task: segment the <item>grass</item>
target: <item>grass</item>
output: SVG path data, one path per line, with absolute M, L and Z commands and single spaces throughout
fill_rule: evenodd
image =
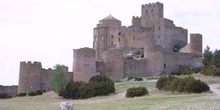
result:
M 188 109 L 199 110 L 220 110 L 220 97 L 216 96 L 211 93 L 195 94 L 179 94 L 175 95 L 159 91 L 155 87 L 156 82 L 152 81 L 143 81 L 137 82 L 129 81 L 127 82 L 123 82 L 115 83 L 116 89 L 116 93 L 108 96 L 98 97 L 91 98 L 86 100 L 66 100 L 59 97 L 53 92 L 46 93 L 41 96 L 28 97 L 19 97 L 10 99 L 0 100 L 0 110 L 55 110 L 59 109 L 59 103 L 63 101 L 70 102 L 74 104 L 74 109 L 77 110 L 113 110 L 111 109 L 118 110 L 184 110 Z M 128 88 L 133 87 L 137 87 L 140 86 L 145 86 L 149 90 L 150 94 L 142 97 L 132 98 L 125 98 L 125 92 Z

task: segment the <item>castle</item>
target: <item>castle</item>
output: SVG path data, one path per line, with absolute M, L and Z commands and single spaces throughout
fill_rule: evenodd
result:
M 174 21 L 164 18 L 163 7 L 162 3 L 157 2 L 148 4 L 142 5 L 141 16 L 132 18 L 132 25 L 127 27 L 125 26 L 121 26 L 121 21 L 110 15 L 100 21 L 94 29 L 93 42 L 93 48 L 86 48 L 74 49 L 73 62 L 73 72 L 68 72 L 69 80 L 80 81 L 88 81 L 93 76 L 100 74 L 106 75 L 115 81 L 130 76 L 146 77 L 147 76 L 157 76 L 167 72 L 175 71 L 180 65 L 194 67 L 202 67 L 202 34 L 190 34 L 190 41 L 188 44 L 188 33 L 187 29 L 175 26 Z M 18 93 L 25 92 L 35 91 L 39 89 L 43 89 L 50 90 L 49 77 L 51 73 L 52 69 L 42 69 L 41 63 L 37 62 L 32 63 L 30 62 L 21 62 L 20 67 Z M 63 66 L 67 72 L 68 71 L 68 67 Z

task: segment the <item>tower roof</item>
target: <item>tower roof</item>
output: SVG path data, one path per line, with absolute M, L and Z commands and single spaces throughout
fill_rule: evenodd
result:
M 110 14 L 110 15 L 101 20 L 101 21 L 104 20 L 116 20 L 120 21 L 114 17 Z

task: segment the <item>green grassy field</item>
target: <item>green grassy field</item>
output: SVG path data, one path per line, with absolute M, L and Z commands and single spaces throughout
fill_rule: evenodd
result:
M 9 99 L 4 100 L 0 100 L 0 110 L 59 110 L 59 103 L 64 101 L 66 102 L 70 102 L 74 104 L 74 109 L 77 110 L 220 110 L 220 96 L 215 95 L 211 92 L 200 94 L 176 94 L 165 92 L 158 91 L 155 87 L 156 83 L 155 81 L 143 81 L 139 82 L 131 81 L 123 82 L 115 83 L 116 89 L 116 93 L 108 96 L 96 97 L 84 100 L 66 100 L 59 97 L 53 92 L 46 93 L 41 96 L 29 97 L 20 97 Z M 130 98 L 125 98 L 125 92 L 127 88 L 134 87 L 144 86 L 148 89 L 150 94 L 142 97 Z M 208 78 L 203 78 L 206 79 Z

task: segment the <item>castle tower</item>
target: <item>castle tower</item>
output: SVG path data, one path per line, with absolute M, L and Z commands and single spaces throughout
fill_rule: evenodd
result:
M 158 21 L 163 18 L 163 4 L 158 2 L 154 3 L 152 3 L 144 5 L 142 5 L 141 16 L 141 25 L 144 27 L 152 27 L 160 22 Z
M 25 93 L 34 91 L 39 90 L 43 89 L 42 88 L 41 86 L 42 78 L 41 80 L 42 76 L 42 73 L 41 75 L 42 70 L 42 66 L 40 62 L 36 62 L 32 63 L 29 61 L 29 62 L 25 63 L 27 62 L 20 62 L 20 65 L 19 80 L 18 93 L 26 92 Z
M 164 65 L 163 47 L 159 45 L 154 45 L 156 46 L 145 47 L 144 55 L 146 59 L 147 57 L 147 64 L 148 62 L 147 66 L 148 70 L 149 71 L 148 76 L 156 76 L 161 74 L 166 66 L 167 65 Z
M 94 50 L 90 48 L 81 48 L 79 49 L 74 49 L 73 52 L 74 50 L 73 65 L 73 75 L 74 81 L 81 81 L 88 82 L 90 78 L 96 75 L 97 75 L 96 68 L 96 63 L 95 50 Z
M 96 52 L 96 60 L 101 60 L 101 56 L 104 51 L 108 49 L 107 48 L 111 45 L 109 38 L 110 39 L 108 35 L 109 29 L 110 28 L 120 27 L 121 25 L 121 21 L 115 18 L 111 15 L 110 15 L 105 18 L 99 21 L 99 25 L 98 23 L 96 28 L 94 28 L 93 46 L 93 48 Z
M 192 53 L 202 54 L 202 35 L 200 34 L 190 34 L 190 43 L 180 50 L 180 52 L 190 53 L 194 52 Z

